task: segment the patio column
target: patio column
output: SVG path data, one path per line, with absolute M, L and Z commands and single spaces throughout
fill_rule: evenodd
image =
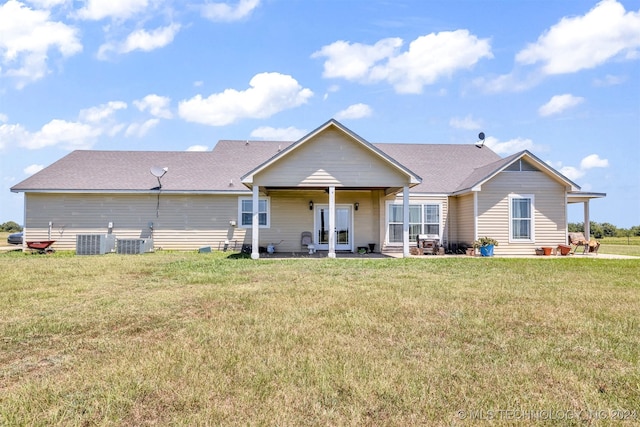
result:
M 587 201 L 584 201 L 584 234 L 586 239 L 590 241 L 590 227 L 589 206 L 589 200 L 585 200 Z
M 336 227 L 335 212 L 335 187 L 331 186 L 329 189 L 329 241 L 328 258 L 336 258 L 335 248 L 336 244 L 335 225 Z
M 403 257 L 409 257 L 409 221 L 410 217 L 409 212 L 409 186 L 404 186 L 403 191 Z
M 251 259 L 259 259 L 260 255 L 259 254 L 259 186 L 254 184 L 252 188 L 253 192 L 252 197 L 252 248 Z

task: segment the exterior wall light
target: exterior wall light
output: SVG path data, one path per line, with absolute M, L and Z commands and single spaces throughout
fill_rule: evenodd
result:
M 359 209 L 359 202 L 355 202 L 354 205 L 355 210 L 358 211 Z
M 309 201 L 309 210 L 313 210 L 313 205 L 314 207 L 313 201 Z

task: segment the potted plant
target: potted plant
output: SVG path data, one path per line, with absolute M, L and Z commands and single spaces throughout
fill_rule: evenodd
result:
M 492 238 L 484 236 L 480 238 L 473 243 L 474 248 L 479 248 L 481 256 L 493 256 L 494 246 L 498 246 L 498 241 Z

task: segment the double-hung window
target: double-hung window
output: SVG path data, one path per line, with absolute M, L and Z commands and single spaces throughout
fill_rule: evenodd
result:
M 533 204 L 534 200 L 533 195 L 512 195 L 509 197 L 510 209 L 510 240 L 514 242 L 534 242 L 534 229 Z
M 431 234 L 440 236 L 440 204 L 412 204 L 409 205 L 409 238 L 411 242 L 416 242 L 418 234 Z M 403 205 L 398 203 L 388 203 L 388 243 L 403 243 Z
M 252 226 L 253 218 L 253 200 L 250 198 L 239 198 L 239 221 L 240 227 L 249 228 Z M 259 209 L 258 219 L 260 228 L 269 228 L 269 198 L 259 198 Z

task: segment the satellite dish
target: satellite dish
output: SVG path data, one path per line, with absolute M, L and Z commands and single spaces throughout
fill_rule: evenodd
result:
M 478 136 L 478 139 L 479 137 L 480 141 L 476 142 L 475 146 L 478 148 L 482 148 L 484 144 L 485 139 L 485 135 L 484 132 L 480 132 Z
M 164 176 L 168 170 L 167 166 L 163 168 L 158 166 L 152 166 L 150 169 L 150 173 L 155 176 L 155 177 L 160 178 Z
M 485 139 L 485 135 L 484 132 L 480 132 L 478 136 L 480 140 L 484 140 Z

